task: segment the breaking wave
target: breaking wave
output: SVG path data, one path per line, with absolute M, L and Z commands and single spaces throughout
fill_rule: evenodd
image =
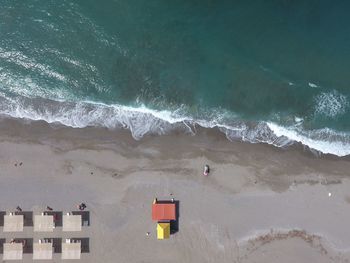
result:
M 182 108 L 173 111 L 163 110 L 153 110 L 141 105 L 134 107 L 114 104 L 110 105 L 88 101 L 74 102 L 61 101 L 39 98 L 31 98 L 20 96 L 9 97 L 0 92 L 0 114 L 17 118 L 33 120 L 41 120 L 51 123 L 57 123 L 76 128 L 82 128 L 90 126 L 105 127 L 112 129 L 128 129 L 136 140 L 140 139 L 146 135 L 162 135 L 177 131 L 195 135 L 197 126 L 208 128 L 218 128 L 231 141 L 239 140 L 254 143 L 265 143 L 281 147 L 286 147 L 298 142 L 321 153 L 343 156 L 350 155 L 350 134 L 337 132 L 327 128 L 306 131 L 300 124 L 300 120 L 296 117 L 296 125 L 284 127 L 273 122 L 246 122 L 231 114 L 220 109 L 213 111 L 209 114 L 203 114 L 206 118 L 190 116 L 189 112 Z

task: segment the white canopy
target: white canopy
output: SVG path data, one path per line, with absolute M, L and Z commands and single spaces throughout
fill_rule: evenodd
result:
M 82 216 L 80 215 L 63 215 L 63 231 L 81 231 L 82 229 Z
M 3 231 L 6 232 L 21 232 L 23 231 L 24 217 L 23 215 L 5 215 L 4 218 L 4 227 Z
M 81 255 L 81 244 L 80 242 L 78 243 L 62 243 L 62 259 L 80 259 Z
M 35 215 L 34 220 L 34 231 L 37 232 L 53 232 L 54 226 L 54 224 L 53 215 Z
M 21 243 L 4 243 L 3 246 L 3 260 L 22 260 L 23 254 L 23 244 Z
M 33 246 L 33 259 L 48 259 L 48 260 L 52 259 L 53 253 L 53 248 L 52 243 L 34 243 Z

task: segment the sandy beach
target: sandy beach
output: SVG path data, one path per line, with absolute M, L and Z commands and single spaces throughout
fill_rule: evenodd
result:
M 90 253 L 83 253 L 81 262 L 242 262 L 350 262 L 350 182 L 349 178 L 350 164 L 349 158 L 338 158 L 330 156 L 316 156 L 297 147 L 286 150 L 265 145 L 231 142 L 214 131 L 202 130 L 197 136 L 175 135 L 148 137 L 136 142 L 128 132 L 93 128 L 75 129 L 51 125 L 40 122 L 28 123 L 12 120 L 1 120 L 0 125 L 0 210 L 13 210 L 18 204 L 25 210 L 39 210 L 49 206 L 62 211 L 74 210 L 77 203 L 86 202 L 91 218 L 91 224 L 84 234 L 90 238 Z M 151 205 L 154 197 L 163 198 L 174 198 L 179 201 L 179 231 L 166 240 L 156 240 L 156 224 L 151 219 Z M 211 172 L 207 178 L 202 175 L 204 164 L 210 164 Z M 24 261 L 31 262 L 31 255 L 24 255 Z

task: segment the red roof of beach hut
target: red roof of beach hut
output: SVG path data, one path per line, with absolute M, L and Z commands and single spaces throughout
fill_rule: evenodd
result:
M 156 203 L 152 204 L 152 220 L 158 221 L 167 220 L 176 220 L 176 212 L 175 203 Z

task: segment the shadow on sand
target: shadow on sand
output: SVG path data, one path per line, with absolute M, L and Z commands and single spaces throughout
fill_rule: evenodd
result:
M 176 219 L 175 221 L 171 221 L 170 230 L 171 228 L 171 234 L 174 234 L 178 232 L 179 230 L 179 226 L 180 210 L 180 201 L 176 200 L 177 201 L 173 201 L 175 202 L 176 212 Z

